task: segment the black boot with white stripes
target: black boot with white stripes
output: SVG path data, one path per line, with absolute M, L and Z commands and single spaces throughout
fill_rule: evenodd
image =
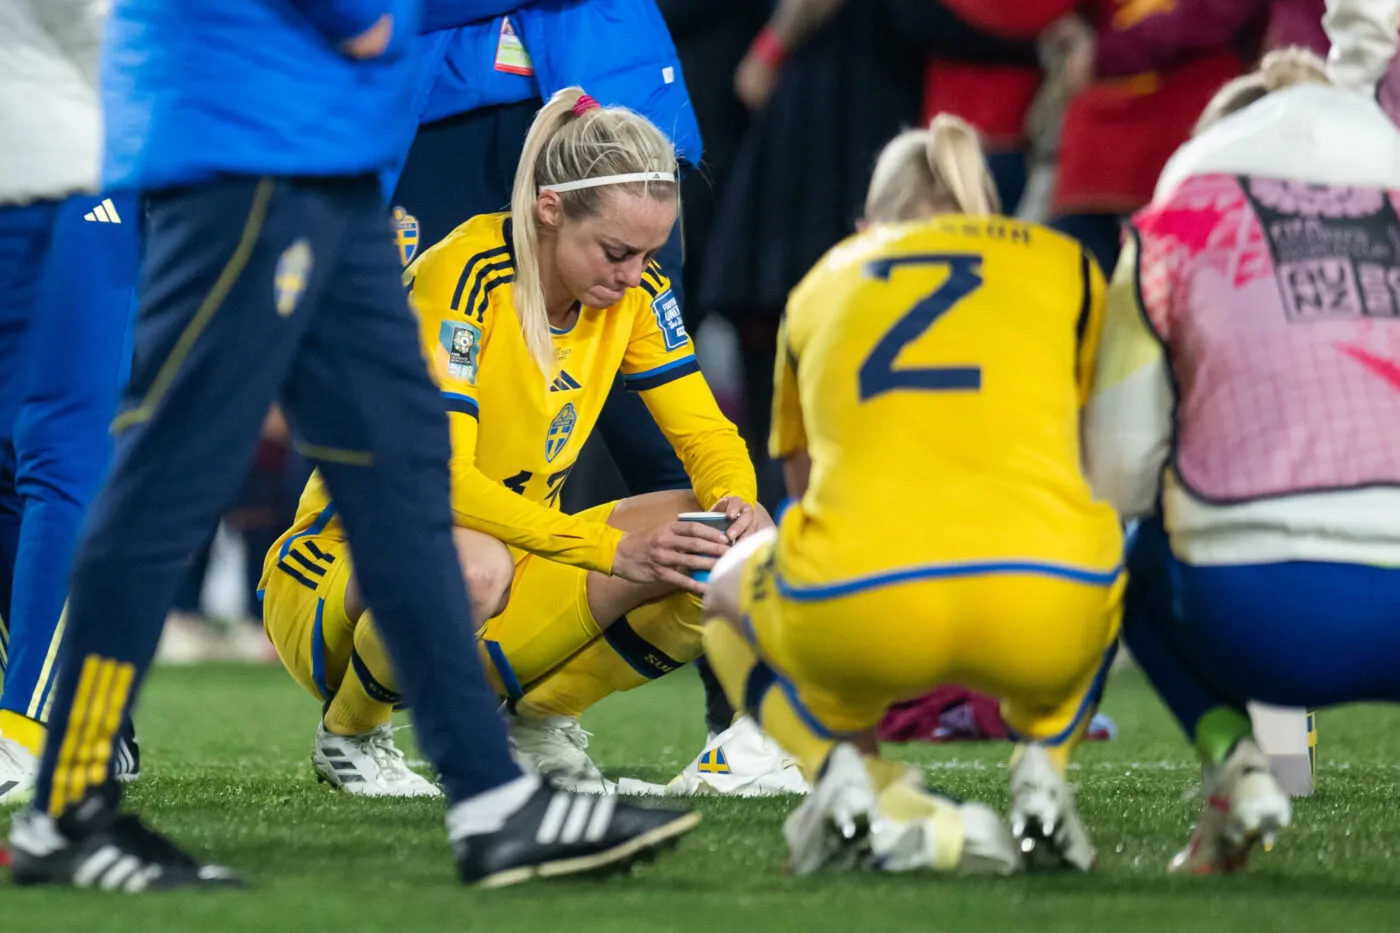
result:
M 55 885 L 130 892 L 200 886 L 241 887 L 242 881 L 227 868 L 201 864 L 164 837 L 144 825 L 138 817 L 118 812 L 119 790 L 114 780 L 90 790 L 83 800 L 56 820 L 41 811 L 29 808 L 14 815 L 8 853 L 14 883 L 21 885 Z
M 510 794 L 517 801 L 470 799 L 450 809 L 447 820 L 462 881 L 488 888 L 509 886 L 537 878 L 627 871 L 636 861 L 651 860 L 699 823 L 701 814 L 687 811 L 645 808 L 621 802 L 616 796 L 599 796 L 563 791 L 533 775 L 519 779 L 517 795 L 510 785 L 482 797 Z

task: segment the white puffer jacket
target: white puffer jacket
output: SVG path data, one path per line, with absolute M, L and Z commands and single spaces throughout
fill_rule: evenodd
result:
M 75 192 L 96 190 L 99 180 L 101 153 L 101 125 L 97 83 L 97 67 L 102 29 L 109 3 L 104 0 L 0 0 L 0 206 L 23 204 L 40 199 L 58 199 Z

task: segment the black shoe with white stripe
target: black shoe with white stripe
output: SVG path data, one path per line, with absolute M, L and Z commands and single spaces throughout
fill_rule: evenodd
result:
M 654 859 L 659 852 L 675 845 L 678 839 L 701 821 L 700 813 L 638 807 L 617 799 L 560 790 L 544 782 L 497 831 L 453 839 L 460 878 L 467 883 L 490 888 L 509 886 L 537 878 L 627 871 L 637 861 Z
M 121 783 L 133 782 L 140 778 L 140 750 L 133 723 L 128 719 L 123 725 L 115 743 L 112 769 L 114 778 Z
M 130 892 L 188 887 L 237 887 L 243 882 L 224 867 L 201 864 L 170 841 L 144 825 L 138 817 L 118 812 L 119 791 L 113 781 L 91 790 L 81 802 L 56 820 L 42 812 L 28 808 L 15 815 L 10 833 L 8 855 L 14 882 L 19 885 L 52 885 Z

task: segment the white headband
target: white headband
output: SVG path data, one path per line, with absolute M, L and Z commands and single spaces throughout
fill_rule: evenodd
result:
M 676 182 L 675 174 L 670 172 L 648 171 L 642 172 L 609 175 L 583 179 L 562 183 L 541 186 L 540 191 L 563 192 L 608 185 L 638 182 Z

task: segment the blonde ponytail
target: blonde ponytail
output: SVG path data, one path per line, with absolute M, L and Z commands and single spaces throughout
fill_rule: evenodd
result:
M 993 182 L 986 164 L 976 130 L 964 120 L 948 114 L 938 114 L 932 121 L 927 135 L 926 152 L 929 166 L 933 174 L 946 188 L 959 213 L 971 215 L 986 215 L 998 212 L 999 206 Z
M 866 199 L 865 216 L 869 222 L 897 222 L 922 218 L 938 213 L 985 215 L 998 213 L 1000 209 L 993 181 L 987 168 L 976 130 L 960 118 L 947 114 L 938 114 L 926 130 L 908 130 L 887 144 L 877 160 Z
M 661 131 L 643 117 L 622 107 L 600 107 L 577 86 L 558 90 L 538 112 L 527 135 L 514 180 L 511 203 L 515 273 L 512 296 L 527 347 L 548 381 L 552 377 L 553 349 L 540 265 L 540 223 L 535 209 L 541 187 L 606 176 L 656 172 L 674 176 L 677 169 L 674 147 Z M 662 200 L 678 198 L 677 182 L 648 180 L 559 192 L 563 214 L 575 219 L 595 214 L 607 190 L 621 190 Z

